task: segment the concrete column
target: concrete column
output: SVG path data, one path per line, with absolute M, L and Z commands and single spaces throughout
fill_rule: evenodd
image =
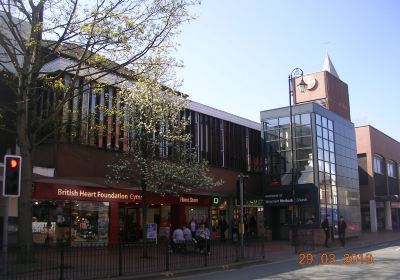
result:
M 377 215 L 376 206 L 376 202 L 375 200 L 371 200 L 369 201 L 370 209 L 370 218 L 371 232 L 377 232 Z
M 385 229 L 388 230 L 392 230 L 392 225 L 391 212 L 391 208 L 390 201 L 385 201 Z

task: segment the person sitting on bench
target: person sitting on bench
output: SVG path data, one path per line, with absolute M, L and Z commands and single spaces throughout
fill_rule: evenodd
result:
M 199 249 L 200 247 L 200 252 L 205 252 L 205 249 L 207 253 L 210 254 L 210 241 L 211 235 L 209 229 L 203 224 L 201 224 L 199 228 L 197 229 L 195 238 L 197 241 Z
M 173 252 L 175 252 L 180 248 L 185 245 L 184 233 L 180 227 L 179 227 L 174 230 L 172 238 L 172 248 Z

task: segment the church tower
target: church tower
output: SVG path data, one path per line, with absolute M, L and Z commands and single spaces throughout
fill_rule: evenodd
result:
M 299 92 L 296 86 L 294 88 L 294 104 L 300 104 L 310 102 L 315 102 L 351 121 L 349 100 L 348 85 L 340 79 L 336 71 L 328 54 L 326 54 L 322 71 L 304 75 L 303 79 L 307 85 L 307 90 L 303 93 Z M 295 78 L 295 84 L 299 84 L 301 78 Z

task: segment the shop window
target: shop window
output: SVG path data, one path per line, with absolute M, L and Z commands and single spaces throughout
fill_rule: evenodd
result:
M 99 241 L 106 242 L 108 241 L 109 209 L 109 203 L 107 202 L 76 201 L 72 202 L 71 213 L 72 226 L 71 231 L 71 240 L 76 242 L 89 241 Z
M 33 241 L 37 243 L 68 242 L 91 241 L 104 242 L 108 242 L 109 208 L 108 202 L 65 201 L 35 201 L 33 204 L 33 217 L 32 221 Z

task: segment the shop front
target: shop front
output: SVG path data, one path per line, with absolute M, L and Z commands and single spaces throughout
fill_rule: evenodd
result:
M 290 227 L 293 216 L 297 225 L 303 225 L 314 226 L 318 225 L 319 220 L 318 217 L 319 210 L 318 199 L 318 190 L 313 184 L 306 184 L 304 185 L 296 185 L 294 202 L 293 199 L 291 186 L 283 186 L 267 189 L 264 197 L 265 225 L 271 238 L 275 240 L 288 240 L 290 236 Z
M 33 196 L 33 216 L 32 223 L 33 239 L 35 243 L 67 242 L 73 245 L 78 243 L 87 242 L 110 243 L 115 244 L 119 241 L 128 242 L 134 242 L 142 239 L 142 209 L 141 205 L 142 199 L 141 192 L 136 190 L 94 187 L 35 182 Z M 148 200 L 147 223 L 152 224 L 157 224 L 157 228 L 168 223 L 170 228 L 181 226 L 189 221 L 192 216 L 200 219 L 208 219 L 210 211 L 211 197 L 198 195 L 186 195 L 176 196 L 172 195 L 158 196 L 148 192 Z

